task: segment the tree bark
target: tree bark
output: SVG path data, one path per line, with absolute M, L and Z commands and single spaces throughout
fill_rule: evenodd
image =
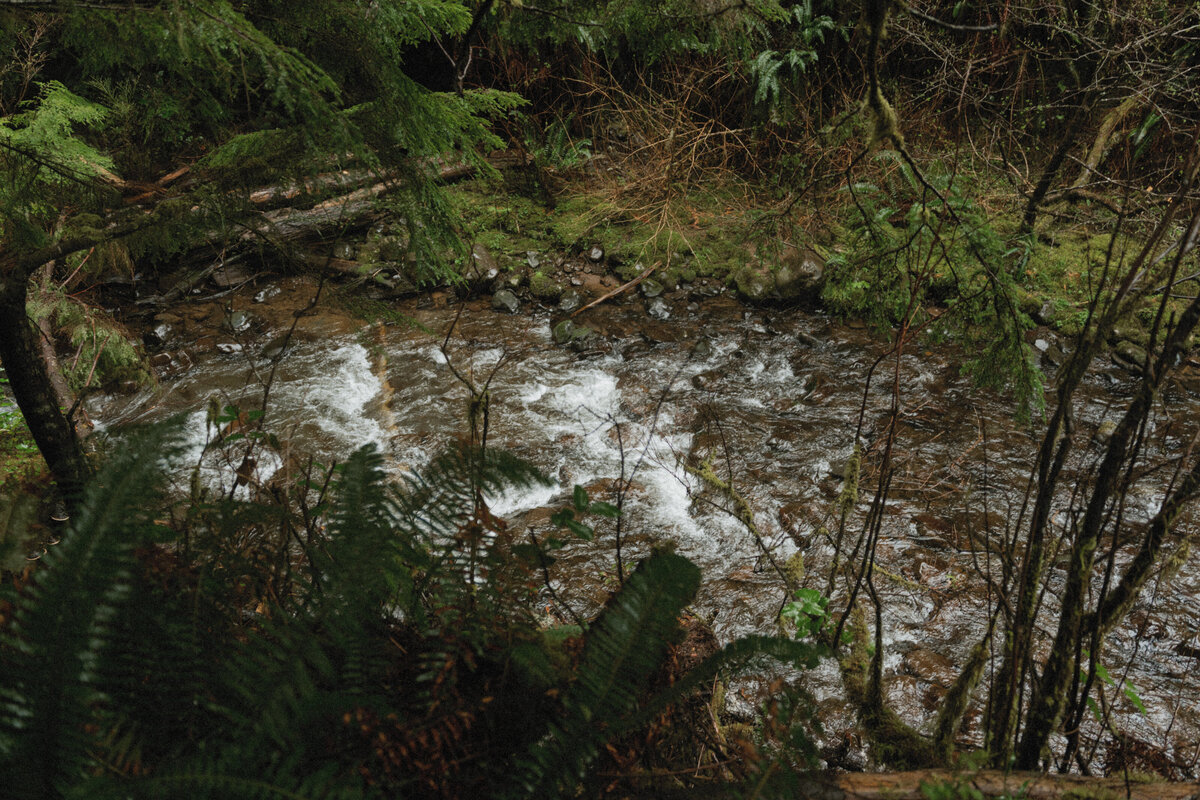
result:
M 9 254 L 0 263 L 0 360 L 6 371 L 14 397 L 36 443 L 55 478 L 66 502 L 70 505 L 75 502 L 90 472 L 90 467 L 79 439 L 59 404 L 38 343 L 38 336 L 27 316 L 28 271 L 20 267 Z

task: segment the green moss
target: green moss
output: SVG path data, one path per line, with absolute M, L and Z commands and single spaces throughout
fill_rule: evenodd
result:
M 539 270 L 532 273 L 529 278 L 529 285 L 530 293 L 537 299 L 548 302 L 557 300 L 564 291 L 562 285 Z
M 0 492 L 10 485 L 17 483 L 44 469 L 44 463 L 20 412 L 6 400 L 0 400 Z

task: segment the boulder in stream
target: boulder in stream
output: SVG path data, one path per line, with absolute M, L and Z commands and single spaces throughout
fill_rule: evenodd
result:
M 494 293 L 491 303 L 494 309 L 511 313 L 516 313 L 520 308 L 520 302 L 516 295 L 509 289 L 502 289 Z
M 552 329 L 552 339 L 556 344 L 565 345 L 586 340 L 593 335 L 594 331 L 590 328 L 582 326 L 576 326 L 571 319 L 565 319 L 556 324 Z

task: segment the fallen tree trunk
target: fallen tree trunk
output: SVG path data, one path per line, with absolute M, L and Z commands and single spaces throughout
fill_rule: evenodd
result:
M 889 773 L 856 773 L 840 775 L 832 779 L 820 793 L 822 800 L 925 800 L 929 795 L 921 787 L 969 787 L 976 790 L 985 798 L 1019 797 L 1034 800 L 1069 797 L 1099 800 L 1125 798 L 1132 800 L 1189 800 L 1200 797 L 1200 783 L 1176 783 L 1164 781 L 1126 781 L 1119 777 L 1089 777 L 1077 775 L 1007 772 L 991 770 L 968 773 L 945 770 L 924 770 L 913 772 Z M 949 796 L 960 797 L 967 795 L 956 792 Z

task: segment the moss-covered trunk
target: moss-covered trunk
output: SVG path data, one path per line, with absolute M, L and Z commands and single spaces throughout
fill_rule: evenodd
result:
M 35 441 L 68 502 L 76 496 L 90 470 L 80 441 L 63 410 L 59 407 L 56 394 L 45 364 L 40 354 L 33 327 L 28 320 L 25 308 L 28 290 L 28 278 L 25 270 L 21 269 L 13 258 L 0 256 L 0 334 L 0 361 L 3 365 L 16 401 Z

